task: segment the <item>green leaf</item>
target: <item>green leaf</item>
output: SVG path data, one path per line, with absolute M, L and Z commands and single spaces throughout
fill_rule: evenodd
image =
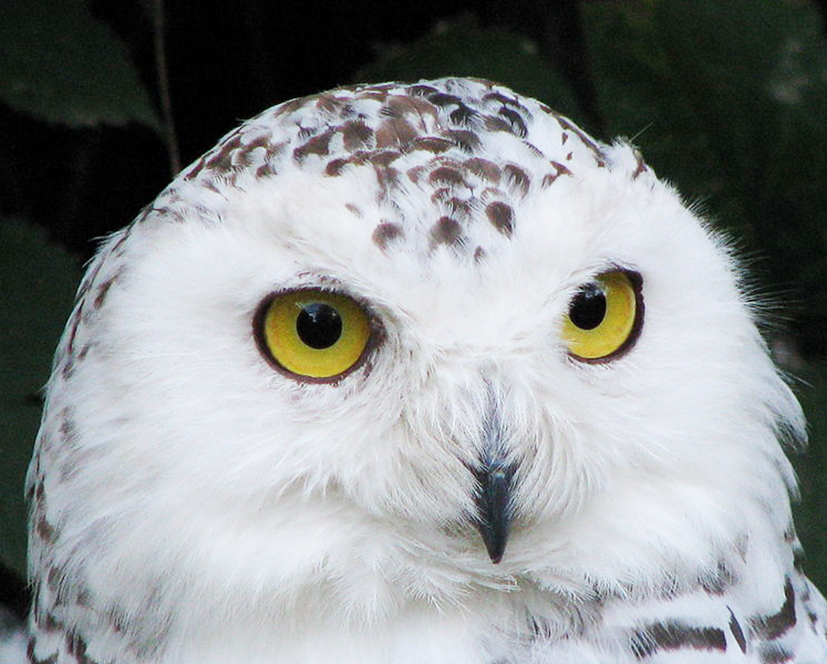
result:
M 446 76 L 464 76 L 488 79 L 507 85 L 523 94 L 541 99 L 560 112 L 577 117 L 579 111 L 570 87 L 539 52 L 536 44 L 528 38 L 505 29 L 479 27 L 472 17 L 465 16 L 438 23 L 432 32 L 409 44 L 378 45 L 376 62 L 360 70 L 356 76 L 358 82 L 404 81 L 409 82 Z
M 0 4 L 0 42 L 3 46 L 3 55 L 0 59 L 0 99 L 19 112 L 50 122 L 76 126 L 92 126 L 100 124 L 122 125 L 134 121 L 159 130 L 160 122 L 128 57 L 125 46 L 109 28 L 91 15 L 83 0 L 28 0 L 24 2 L 7 2 Z
M 745 240 L 748 253 L 765 257 L 766 284 L 796 289 L 795 298 L 814 321 L 827 321 L 827 186 L 827 41 L 821 32 L 820 17 L 810 3 L 799 0 L 652 0 L 636 3 L 584 2 L 584 23 L 602 112 L 610 133 L 631 136 L 660 175 L 676 182 L 691 200 L 700 200 L 718 223 Z
M 827 538 L 825 534 L 825 516 L 827 512 L 827 362 L 823 361 L 799 372 L 804 382 L 795 389 L 798 394 L 808 418 L 809 448 L 807 454 L 793 459 L 801 489 L 801 500 L 795 511 L 795 521 L 806 555 L 805 571 L 816 585 L 823 589 L 827 587 Z
M 79 260 L 47 241 L 45 232 L 18 220 L 0 219 L 0 281 L 3 285 L 3 301 L 0 307 L 0 458 L 4 459 L 0 466 L 0 561 L 25 576 L 26 537 L 26 509 L 23 498 L 25 473 L 40 420 L 41 407 L 39 397 L 49 375 L 53 353 L 72 306 L 75 291 L 81 275 Z

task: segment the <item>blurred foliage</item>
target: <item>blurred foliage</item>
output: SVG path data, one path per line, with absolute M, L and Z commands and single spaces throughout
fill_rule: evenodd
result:
M 0 282 L 3 286 L 0 310 L 0 375 L 3 379 L 0 394 L 0 510 L 0 560 L 24 575 L 25 569 L 25 509 L 23 495 L 23 481 L 31 453 L 32 444 L 40 421 L 42 389 L 48 379 L 53 353 L 72 305 L 75 289 L 81 275 L 80 262 L 61 248 L 48 243 L 46 231 L 19 220 L 0 217 L 0 244 L 3 248 L 3 259 L 0 263 Z
M 784 309 L 796 322 L 786 333 L 807 357 L 827 357 L 827 122 L 827 43 L 816 7 L 803 0 L 592 0 L 580 4 L 581 49 L 590 75 L 589 86 L 576 85 L 570 70 L 549 59 L 554 50 L 541 42 L 543 31 L 482 22 L 473 13 L 439 21 L 433 30 L 412 41 L 381 41 L 372 62 L 354 69 L 353 81 L 414 80 L 445 75 L 466 75 L 494 79 L 542 100 L 576 120 L 589 116 L 584 128 L 606 138 L 622 134 L 637 144 L 659 175 L 675 182 L 686 197 L 739 239 L 748 257 L 764 257 L 757 265 L 765 291 L 787 293 Z M 45 122 L 71 126 L 136 123 L 158 130 L 159 121 L 132 61 L 143 58 L 146 71 L 146 46 L 127 48 L 105 24 L 94 18 L 81 0 L 34 0 L 0 7 L 0 99 L 16 112 Z M 19 220 L 0 220 L 2 251 L 0 267 L 4 299 L 0 332 L 2 395 L 0 406 L 0 561 L 23 572 L 24 538 L 22 480 L 39 419 L 36 395 L 47 377 L 51 353 L 71 305 L 71 293 L 79 276 L 76 260 L 48 242 L 46 235 Z M 804 502 L 797 515 L 801 536 L 810 555 L 809 573 L 827 588 L 827 536 L 822 515 L 827 513 L 827 387 L 827 362 L 819 361 L 797 370 L 806 382 L 797 387 L 811 422 L 812 453 L 795 461 L 801 477 Z M 261 40 L 260 5 L 247 3 L 246 15 L 263 61 L 280 62 Z M 197 30 L 180 19 L 174 31 Z M 596 99 L 583 99 L 583 90 L 593 90 Z M 597 107 L 599 118 L 580 111 Z M 5 178 L 0 159 L 0 191 Z M 96 154 L 86 150 L 87 163 Z M 100 198 L 112 192 L 95 190 Z
M 380 44 L 376 46 L 377 61 L 356 72 L 354 80 L 362 82 L 381 82 L 389 80 L 410 81 L 448 76 L 471 76 L 504 82 L 524 94 L 543 99 L 560 112 L 574 116 L 578 113 L 578 105 L 570 88 L 560 73 L 550 66 L 532 39 L 504 28 L 482 28 L 472 15 L 465 15 L 458 18 L 439 22 L 431 32 L 411 44 Z
M 795 390 L 808 417 L 808 428 L 810 443 L 807 453 L 793 457 L 793 462 L 799 477 L 801 498 L 794 508 L 796 526 L 806 554 L 805 569 L 808 575 L 823 592 L 827 592 L 827 361 L 821 361 L 797 372 L 800 379 Z
M 101 123 L 120 125 L 132 121 L 139 122 L 156 129 L 160 126 L 157 116 L 130 60 L 125 45 L 105 24 L 94 19 L 83 0 L 27 0 L 21 3 L 11 0 L 0 4 L 0 43 L 3 47 L 3 55 L 0 59 L 0 99 L 14 109 L 48 122 L 79 126 L 92 126 Z

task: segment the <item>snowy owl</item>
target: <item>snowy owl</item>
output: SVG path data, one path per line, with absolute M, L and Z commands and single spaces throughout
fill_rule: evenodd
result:
M 804 575 L 789 505 L 796 481 L 782 448 L 805 437 L 801 409 L 772 364 L 730 250 L 626 142 L 600 143 L 549 107 L 489 81 L 455 78 L 417 83 L 348 87 L 281 104 L 246 122 L 178 176 L 130 226 L 108 238 L 89 267 L 56 357 L 27 487 L 31 504 L 30 573 L 34 591 L 28 651 L 30 662 L 112 664 L 615 664 L 633 662 L 827 662 L 826 603 Z

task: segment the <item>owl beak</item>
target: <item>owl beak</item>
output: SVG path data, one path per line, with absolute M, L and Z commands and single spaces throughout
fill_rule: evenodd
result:
M 485 462 L 475 472 L 478 483 L 478 492 L 476 496 L 477 514 L 477 527 L 481 535 L 492 564 L 498 564 L 502 559 L 507 543 L 512 515 L 510 503 L 511 485 L 514 472 L 512 466 L 501 457 L 497 456 Z

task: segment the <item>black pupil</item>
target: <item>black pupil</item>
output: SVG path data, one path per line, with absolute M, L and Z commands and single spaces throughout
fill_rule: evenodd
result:
M 311 303 L 303 306 L 297 318 L 296 327 L 299 338 L 308 346 L 315 349 L 323 349 L 331 347 L 340 339 L 342 332 L 342 321 L 340 315 L 332 306 L 322 303 Z
M 597 284 L 589 284 L 580 290 L 573 300 L 569 313 L 569 318 L 576 327 L 585 330 L 591 330 L 601 324 L 605 317 L 607 304 L 605 294 Z

